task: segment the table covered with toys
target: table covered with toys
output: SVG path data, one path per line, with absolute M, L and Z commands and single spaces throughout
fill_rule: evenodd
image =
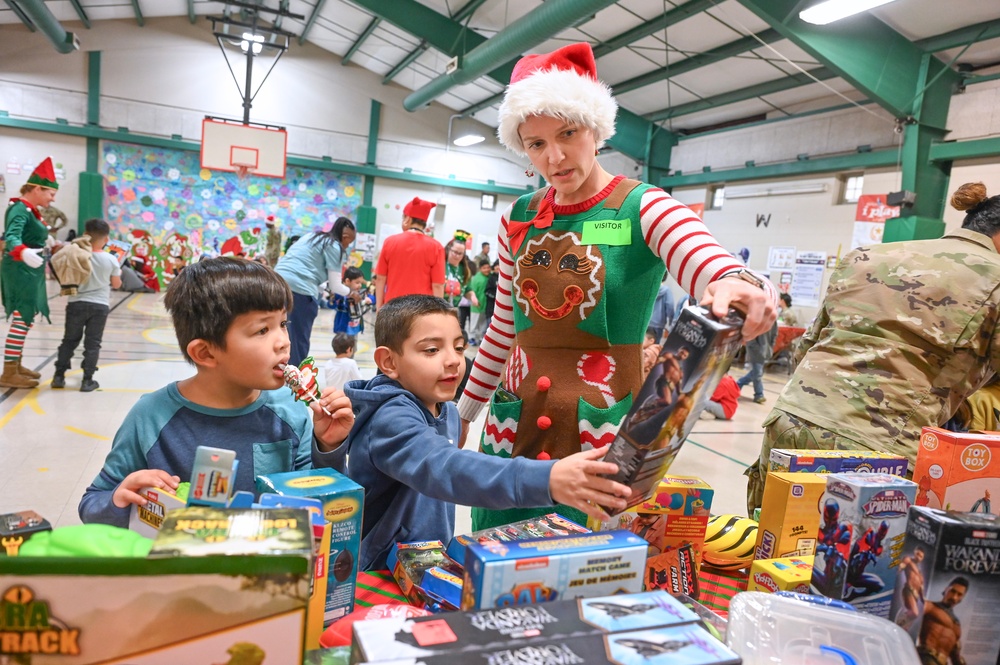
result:
M 762 508 L 753 516 L 712 514 L 713 488 L 698 478 L 665 473 L 699 408 L 691 405 L 681 415 L 644 412 L 639 399 L 609 450 L 634 492 L 629 508 L 605 521 L 576 524 L 557 512 L 436 542 L 395 542 L 385 571 L 358 571 L 364 488 L 330 468 L 257 476 L 255 494 L 228 491 L 235 471 L 231 450 L 199 448 L 189 484 L 174 494 L 147 487 L 145 507 L 133 507 L 129 530 L 94 524 L 52 529 L 43 516 L 28 512 L 0 516 L 0 662 L 153 665 L 181 662 L 235 665 L 388 663 L 532 665 L 601 664 L 775 665 L 996 665 L 1000 651 L 1000 633 L 992 625 L 1000 601 L 1000 529 L 992 511 L 991 492 L 1000 491 L 1000 434 L 925 429 L 914 469 L 901 457 L 868 451 L 772 450 Z M 694 405 L 715 387 L 704 375 L 726 370 L 710 353 L 687 353 L 684 376 L 678 388 Z M 289 382 L 303 400 L 316 395 L 309 376 L 289 370 Z M 652 419 L 659 429 L 652 446 L 637 433 Z

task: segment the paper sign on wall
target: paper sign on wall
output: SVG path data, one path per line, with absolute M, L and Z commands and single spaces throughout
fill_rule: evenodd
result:
M 768 268 L 772 270 L 790 270 L 795 265 L 796 247 L 776 246 L 769 247 L 768 262 Z
M 799 306 L 818 307 L 820 303 L 823 278 L 826 260 L 826 253 L 815 251 L 802 251 L 797 253 L 790 289 L 790 294 L 794 303 Z

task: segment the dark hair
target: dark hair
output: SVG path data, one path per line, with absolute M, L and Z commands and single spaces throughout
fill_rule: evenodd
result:
M 337 355 L 346 353 L 356 345 L 356 338 L 345 333 L 336 333 L 332 340 L 332 348 Z
M 446 301 L 435 296 L 419 295 L 408 295 L 392 299 L 378 310 L 375 323 L 375 346 L 385 346 L 397 353 L 401 353 L 404 342 L 410 335 L 414 322 L 418 317 L 437 313 L 448 314 L 458 319 L 458 312 Z
M 463 256 L 460 266 L 462 270 L 463 276 L 461 281 L 463 286 L 468 283 L 471 278 L 473 270 L 470 267 L 470 262 L 467 256 Z M 445 261 L 447 265 L 448 261 L 448 254 L 452 246 L 457 243 L 464 247 L 464 243 L 456 239 L 452 239 L 444 246 Z
M 490 261 L 487 259 L 480 259 L 478 263 L 478 268 L 481 269 L 484 267 L 491 267 Z
M 92 237 L 105 237 L 110 235 L 110 226 L 105 220 L 98 218 L 93 218 L 85 222 L 84 232 Z
M 792 307 L 792 299 L 789 293 L 780 293 L 779 296 L 780 300 L 784 303 L 786 307 Z
M 360 269 L 354 266 L 346 268 L 343 274 L 343 280 L 353 280 L 359 278 L 363 278 L 364 275 Z
M 345 217 L 339 217 L 335 222 L 329 231 L 319 231 L 315 232 L 311 240 L 312 243 L 326 245 L 335 241 L 339 244 L 342 243 L 345 230 L 356 230 L 354 223 L 349 219 Z
M 414 225 L 418 226 L 422 228 L 426 228 L 427 224 L 427 220 L 420 219 L 415 217 L 409 216 L 411 226 Z
M 220 348 L 225 348 L 225 337 L 234 319 L 243 314 L 256 311 L 267 312 L 292 309 L 292 293 L 284 279 L 268 267 L 249 260 L 232 257 L 217 257 L 191 264 L 174 278 L 164 298 L 165 305 L 172 318 L 175 331 L 181 350 L 187 360 L 192 361 L 186 349 L 191 340 L 202 339 Z
M 987 188 L 982 182 L 964 184 L 957 189 L 952 196 L 950 202 L 955 209 L 967 212 L 962 224 L 962 228 L 974 231 L 992 237 L 1000 231 L 1000 196 L 987 197 Z
M 491 246 L 490 245 L 490 243 L 488 242 L 483 242 L 482 245 L 483 248 Z
M 968 589 L 970 585 L 968 579 L 962 576 L 957 576 L 948 583 L 947 587 L 954 586 L 961 586 Z
M 658 337 L 657 333 L 655 329 L 651 327 L 648 327 L 645 333 L 645 336 L 653 338 L 654 340 Z

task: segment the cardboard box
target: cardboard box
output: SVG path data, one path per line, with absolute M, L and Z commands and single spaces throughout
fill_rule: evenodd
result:
M 677 665 L 741 665 L 740 657 L 695 623 L 656 629 L 606 634 L 597 634 L 524 644 L 517 643 L 477 651 L 455 652 L 386 662 L 397 664 L 450 665 L 626 665 L 646 663 L 659 663 Z
M 258 476 L 256 482 L 258 493 L 270 493 L 293 497 L 318 498 L 323 504 L 323 516 L 331 525 L 331 534 L 327 573 L 327 594 L 324 621 L 327 625 L 353 611 L 361 536 L 364 499 L 364 489 L 352 480 L 332 469 L 309 469 L 296 471 Z
M 813 556 L 803 556 L 761 560 L 755 560 L 751 566 L 749 577 L 748 591 L 757 591 L 774 593 L 780 591 L 786 591 L 804 593 L 809 594 L 814 558 Z
M 768 472 L 800 472 L 823 473 L 857 472 L 880 473 L 905 477 L 908 467 L 908 461 L 905 457 L 883 452 L 859 450 L 821 450 L 771 449 Z
M 812 591 L 853 605 L 859 610 L 884 618 L 888 618 L 906 527 L 907 515 L 916 495 L 917 487 L 915 483 L 896 476 L 861 473 L 826 474 L 827 486 L 820 503 L 822 512 L 811 584 Z
M 1000 503 L 1000 433 L 973 432 L 965 433 L 956 433 L 933 427 L 924 427 L 922 433 L 913 478 L 919 486 L 916 504 L 947 510 L 966 512 L 997 513 L 991 509 L 991 497 L 995 495 Z
M 994 617 L 1000 593 L 1000 525 L 992 516 L 944 512 L 926 507 L 911 507 L 895 591 L 889 618 L 909 633 L 921 650 L 947 650 L 957 635 L 948 613 L 953 615 L 961 625 L 960 656 L 965 665 L 995 665 L 1000 659 L 1000 631 L 996 631 Z M 959 662 L 956 654 L 950 662 Z
M 467 534 L 455 536 L 448 545 L 447 555 L 457 562 L 465 561 L 465 548 L 471 542 L 505 542 L 515 540 L 526 540 L 579 533 L 591 533 L 590 529 L 569 520 L 556 513 L 552 513 L 541 517 L 524 520 Z
M 0 515 L 0 556 L 17 556 L 20 548 L 33 534 L 52 530 L 52 526 L 45 518 L 33 511 L 22 511 Z
M 741 321 L 737 316 L 717 322 L 708 310 L 700 307 L 688 307 L 683 310 L 664 343 L 657 363 L 649 373 L 615 439 L 609 446 L 604 461 L 617 464 L 620 470 L 613 479 L 630 486 L 633 490 L 627 506 L 638 505 L 650 497 L 679 451 L 683 443 L 742 342 L 740 331 Z
M 147 500 L 147 506 L 132 505 L 129 520 L 129 529 L 136 532 L 145 537 L 155 539 L 158 532 L 168 511 L 186 507 L 186 501 L 169 491 L 153 487 L 148 487 L 140 489 L 138 493 Z
M 131 664 L 259 662 L 265 653 L 267 663 L 302 663 L 310 557 L 285 553 L 276 555 L 146 558 L 74 558 L 14 557 L 4 560 L 0 583 L 4 619 L 0 621 L 0 662 L 29 662 L 35 665 Z
M 503 607 L 465 612 L 451 612 L 429 617 L 397 618 L 358 622 L 353 625 L 352 662 L 373 662 L 402 658 L 422 658 L 429 655 L 482 650 L 509 644 L 536 642 L 598 634 L 611 633 L 698 622 L 700 617 L 664 591 L 560 601 L 541 604 Z
M 820 522 L 820 499 L 826 489 L 827 474 L 768 472 L 763 496 L 754 559 L 770 559 L 796 555 L 809 556 L 815 553 L 816 535 Z
M 458 609 L 460 602 L 462 579 L 464 575 L 463 567 L 447 555 L 442 541 L 419 541 L 408 543 L 395 543 L 387 556 L 387 566 L 400 588 L 411 604 L 434 611 L 453 611 Z
M 466 555 L 462 602 L 462 609 L 481 609 L 550 601 L 580 597 L 591 597 L 642 591 L 647 545 L 645 540 L 626 531 L 609 532 L 505 543 L 469 544 Z

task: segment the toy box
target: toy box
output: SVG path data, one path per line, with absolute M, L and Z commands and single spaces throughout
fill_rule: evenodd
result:
M 906 526 L 907 514 L 915 499 L 917 488 L 915 483 L 896 476 L 861 473 L 843 473 L 826 475 L 827 486 L 821 501 L 821 514 L 811 586 L 813 592 L 850 603 L 859 610 L 884 618 L 888 617 Z
M 149 538 L 155 538 L 168 511 L 186 507 L 186 500 L 169 491 L 154 487 L 141 488 L 138 493 L 145 498 L 147 502 L 146 506 L 132 504 L 129 520 L 129 529 Z
M 462 601 L 462 609 L 482 609 L 574 598 L 638 592 L 642 589 L 647 547 L 646 541 L 625 530 L 535 540 L 485 544 L 471 543 L 467 546 Z
M 975 432 L 957 433 L 933 427 L 925 427 L 922 431 L 913 477 L 919 486 L 916 504 L 947 510 L 988 513 L 992 512 L 991 497 L 993 493 L 1000 497 L 1000 433 Z
M 823 473 L 858 472 L 881 473 L 900 476 L 905 476 L 908 468 L 908 459 L 890 453 L 862 450 L 821 450 L 771 449 L 768 470 L 772 472 L 800 472 Z
M 52 530 L 52 525 L 35 511 L 22 511 L 15 513 L 11 513 L 0 515 L 0 556 L 16 556 L 20 548 L 33 534 Z
M 698 478 L 668 475 L 660 481 L 652 497 L 605 522 L 592 520 L 587 524 L 596 531 L 624 529 L 642 537 L 649 543 L 646 580 L 646 589 L 662 588 L 654 582 L 665 572 L 654 564 L 658 555 L 686 545 L 691 545 L 695 565 L 700 567 L 706 527 L 708 522 L 714 491 L 708 484 Z
M 0 605 L 3 609 L 0 625 L 0 662 L 39 665 L 94 665 L 99 664 L 160 665 L 164 663 L 302 663 L 310 561 L 307 555 L 284 554 L 216 557 L 114 558 L 14 557 L 5 559 L 0 577 Z
M 638 505 L 650 497 L 679 451 L 684 441 L 742 342 L 740 331 L 742 321 L 736 314 L 721 321 L 715 320 L 706 308 L 688 307 L 683 310 L 664 343 L 658 360 L 647 376 L 614 441 L 609 445 L 604 461 L 617 464 L 620 469 L 613 479 L 633 488 L 628 506 Z
M 774 592 L 785 591 L 804 593 L 809 593 L 814 557 L 809 555 L 800 557 L 787 557 L 764 560 L 755 560 L 750 568 L 748 591 Z
M 442 541 L 421 541 L 408 543 L 395 543 L 387 556 L 387 566 L 400 588 L 411 604 L 437 612 L 457 610 L 460 604 L 462 581 L 464 570 L 462 566 L 447 555 Z
M 239 463 L 233 450 L 203 446 L 196 447 L 195 458 L 191 473 L 191 486 L 187 505 L 196 505 L 226 507 L 229 501 Z
M 153 542 L 149 557 L 189 557 L 293 553 L 313 561 L 313 539 L 308 511 L 298 509 L 233 509 L 202 506 L 190 506 L 172 511 L 166 517 Z
M 447 553 L 453 560 L 461 562 L 465 560 L 465 549 L 469 542 L 478 542 L 483 543 L 491 541 L 502 542 L 568 535 L 575 533 L 590 533 L 591 530 L 567 519 L 556 513 L 552 513 L 541 517 L 525 520 L 454 537 L 448 545 Z
M 820 500 L 826 489 L 827 474 L 770 472 L 767 476 L 763 497 L 754 555 L 754 559 L 770 559 L 797 555 L 806 556 L 815 554 L 816 536 L 820 521 Z
M 353 611 L 362 525 L 364 498 L 364 489 L 352 480 L 332 469 L 309 469 L 297 471 L 257 476 L 256 483 L 258 494 L 269 493 L 292 497 L 302 497 L 318 499 L 323 503 L 323 516 L 331 525 L 330 547 L 327 562 L 327 592 L 324 622 L 327 625 Z
M 352 662 L 369 662 L 465 651 L 477 651 L 514 643 L 534 642 L 596 634 L 620 632 L 697 622 L 699 616 L 663 591 L 635 594 L 560 601 L 535 605 L 527 605 L 462 612 L 452 612 L 430 617 L 404 618 L 357 622 L 353 626 Z
M 968 665 L 995 665 L 1000 659 L 1000 632 L 995 629 L 995 609 L 1000 598 L 1000 526 L 994 516 L 965 513 L 950 513 L 926 507 L 911 507 L 894 596 L 889 618 L 910 633 L 923 657 L 937 652 L 952 658 L 947 662 L 962 662 Z
M 741 665 L 741 658 L 696 623 L 645 630 L 605 634 L 593 634 L 539 642 L 517 643 L 475 651 L 461 651 L 390 661 L 395 665 L 514 665 L 641 665 L 647 663 L 660 663 L 674 665 Z

